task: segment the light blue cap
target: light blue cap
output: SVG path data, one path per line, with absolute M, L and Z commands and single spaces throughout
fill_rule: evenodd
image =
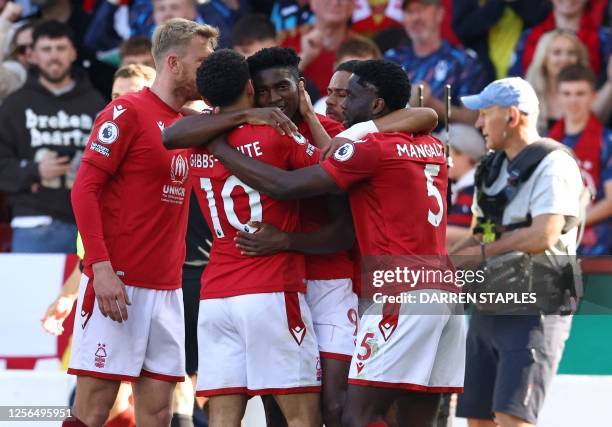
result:
M 485 87 L 479 94 L 461 97 L 461 100 L 466 107 L 473 110 L 485 109 L 494 106 L 507 107 L 514 106 L 524 113 L 532 113 L 538 111 L 539 107 L 539 102 L 536 94 L 533 88 L 528 82 L 521 78 L 517 77 L 512 77 L 494 81 Z

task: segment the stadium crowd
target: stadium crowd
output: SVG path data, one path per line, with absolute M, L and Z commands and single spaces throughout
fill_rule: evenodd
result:
M 510 140 L 522 145 L 525 135 L 548 136 L 574 151 L 581 177 L 593 196 L 585 214 L 585 229 L 577 253 L 583 256 L 612 256 L 612 3 L 608 0 L 97 0 L 0 0 L 0 253 L 77 253 L 77 222 L 85 248 L 83 277 L 76 270 L 42 320 L 46 330 L 62 334 L 62 323 L 76 300 L 99 335 L 107 333 L 100 320 L 127 322 L 128 305 L 148 306 L 151 312 L 129 313 L 143 324 L 129 333 L 151 336 L 122 357 L 143 359 L 111 367 L 110 375 L 89 376 L 87 356 L 100 351 L 96 336 L 78 333 L 70 370 L 79 377 L 73 425 L 133 425 L 132 403 L 143 425 L 190 426 L 207 399 L 213 426 L 234 426 L 242 417 L 247 395 L 276 395 L 276 400 L 264 398 L 268 425 L 320 426 L 319 405 L 326 426 L 386 426 L 409 417 L 422 426 L 450 405 L 437 395 L 463 391 L 463 382 L 440 367 L 445 361 L 439 346 L 455 357 L 466 343 L 464 327 L 449 320 L 442 328 L 462 343 L 443 335 L 418 343 L 434 349 L 427 379 L 412 372 L 402 383 L 424 384 L 423 389 L 404 387 L 412 400 L 373 383 L 395 382 L 392 357 L 383 366 L 351 364 L 354 345 L 373 351 L 361 331 L 394 314 L 376 313 L 359 321 L 353 244 L 378 249 L 377 232 L 394 241 L 363 200 L 349 206 L 340 194 L 358 187 L 376 173 L 369 165 L 388 160 L 375 146 L 381 142 L 370 134 L 394 134 L 398 144 L 413 133 L 428 148 L 427 183 L 419 193 L 410 187 L 387 196 L 387 200 L 437 197 L 439 214 L 429 211 L 429 225 L 446 224 L 444 232 L 399 237 L 395 255 L 402 255 L 403 242 L 411 240 L 427 255 L 454 253 L 475 256 L 486 246 L 472 242 L 476 169 L 488 150 L 509 150 Z M 536 424 L 548 381 L 555 372 L 570 325 L 564 321 L 522 324 L 523 331 L 551 328 L 548 343 L 530 403 L 505 390 L 475 380 L 479 368 L 467 361 L 465 398 L 459 400 L 459 415 L 471 418 L 470 426 L 515 426 Z M 212 354 L 205 350 L 224 342 L 228 326 L 219 320 L 226 312 L 239 313 L 242 338 L 230 337 L 233 343 L 265 334 L 269 337 L 241 363 L 231 359 L 231 352 Z M 303 350 L 293 364 L 277 365 L 271 380 L 256 370 L 265 365 L 267 346 L 289 353 L 296 342 Z M 449 204 L 441 220 L 446 198 L 436 187 L 446 175 L 446 156 L 433 156 L 440 142 L 429 133 L 450 144 Z M 504 327 L 478 324 L 467 336 L 468 355 L 483 355 L 484 327 L 500 332 Z M 573 216 L 571 203 L 544 205 L 524 199 L 528 211 Z M 388 221 L 418 222 L 392 201 L 377 212 Z M 292 341 L 283 340 L 287 331 L 262 330 L 259 317 L 288 318 Z M 408 358 L 412 338 L 400 321 L 381 339 L 401 341 Z M 551 167 L 550 190 L 574 177 L 572 164 Z M 90 276 L 121 294 L 97 292 L 96 311 L 87 306 Z M 491 256 L 517 249 L 543 253 L 557 241 L 545 247 L 489 245 Z M 235 215 L 245 205 L 231 202 L 236 187 L 249 196 L 250 216 Z M 151 239 L 143 249 L 131 233 L 142 224 Z M 334 305 L 347 319 L 328 326 L 325 317 Z M 208 268 L 211 250 L 233 261 Z M 502 118 L 481 113 L 497 106 L 513 110 Z M 283 173 L 244 160 L 248 155 L 281 169 Z M 164 187 L 162 210 L 148 200 L 159 198 L 157 182 Z M 577 190 L 570 184 L 554 196 L 571 198 Z M 115 271 L 108 260 L 125 258 L 124 271 Z M 277 276 L 288 270 L 295 274 L 293 282 L 281 282 Z M 231 173 L 213 175 L 219 158 Z M 282 381 L 295 377 L 300 393 L 283 393 L 294 386 Z M 489 402 L 467 387 L 490 390 Z M 358 110 L 358 99 L 373 103 L 372 111 Z M 175 351 L 182 360 L 169 363 L 162 354 Z M 163 274 L 138 270 L 153 262 Z M 182 56 L 170 55 L 177 46 L 190 47 Z M 271 264 L 252 265 L 260 256 L 269 256 Z M 111 237 L 131 242 L 110 248 Z M 146 379 L 130 387 L 117 380 Z M 294 197 L 310 201 L 299 206 L 300 226 Z M 282 295 L 284 289 L 301 295 L 294 300 Z M 163 179 L 150 171 L 163 163 Z M 442 123 L 450 104 L 448 134 Z M 171 182 L 167 182 L 166 160 L 171 161 Z M 508 100 L 503 90 L 515 91 L 517 99 Z M 160 299 L 146 288 L 168 292 Z M 108 348 L 126 338 L 108 338 Z M 131 191 L 134 197 L 126 202 L 120 192 Z M 360 375 L 378 376 L 376 381 L 359 380 Z M 121 208 L 135 214 L 115 218 Z M 167 317 L 155 318 L 160 303 Z M 306 297 L 299 277 L 309 281 Z M 377 393 L 356 393 L 367 385 Z M 194 150 L 183 158 L 177 148 Z M 550 230 L 554 223 L 534 224 Z M 216 191 L 224 206 L 215 206 Z M 270 294 L 283 300 L 258 298 Z M 356 221 L 356 209 L 366 220 Z M 431 331 L 432 324 L 415 325 Z M 224 289 L 229 281 L 237 290 Z

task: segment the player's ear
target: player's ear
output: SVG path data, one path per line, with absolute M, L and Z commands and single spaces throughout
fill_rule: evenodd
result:
M 177 54 L 169 54 L 168 56 L 167 54 L 165 61 L 167 66 L 171 73 L 175 74 L 179 74 L 181 65 Z
M 372 103 L 372 116 L 376 116 L 380 114 L 385 110 L 386 106 L 386 104 L 383 98 L 378 97 L 377 96 Z

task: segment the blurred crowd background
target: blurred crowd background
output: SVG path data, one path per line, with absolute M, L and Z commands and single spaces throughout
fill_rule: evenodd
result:
M 580 251 L 584 255 L 612 255 L 612 135 L 610 131 L 612 103 L 612 3 L 608 0 L 145 0 L 22 0 L 10 2 L 0 1 L 0 252 L 74 252 L 75 227 L 69 196 L 72 180 L 95 115 L 111 97 L 151 79 L 151 70 L 131 63 L 154 67 L 149 40 L 156 26 L 176 16 L 216 26 L 220 31 L 220 47 L 231 48 L 247 56 L 266 46 L 293 47 L 301 57 L 300 68 L 317 111 L 325 115 L 328 85 L 335 68 L 346 60 L 384 58 L 401 64 L 415 87 L 422 83 L 424 105 L 444 114 L 444 86 L 450 84 L 452 109 L 450 135 L 453 170 L 453 203 L 449 217 L 449 240 L 460 239 L 469 227 L 474 167 L 485 151 L 483 136 L 473 127 L 478 114 L 461 106 L 460 96 L 477 93 L 490 81 L 507 76 L 525 77 L 539 94 L 541 114 L 540 131 L 574 148 L 595 197 L 587 215 L 587 226 Z M 64 35 L 69 42 L 65 47 L 43 42 Z M 125 88 L 113 88 L 114 77 Z M 417 104 L 415 89 L 410 104 Z

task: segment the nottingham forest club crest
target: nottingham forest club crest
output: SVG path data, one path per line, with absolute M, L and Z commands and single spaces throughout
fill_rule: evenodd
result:
M 189 168 L 188 163 L 186 158 L 181 155 L 176 155 L 172 157 L 170 174 L 171 180 L 174 184 L 182 185 L 186 180 L 188 176 L 189 172 Z
M 97 368 L 104 368 L 105 366 L 107 356 L 106 345 L 107 344 L 102 344 L 98 343 L 98 347 L 95 353 L 94 358 L 94 363 Z

